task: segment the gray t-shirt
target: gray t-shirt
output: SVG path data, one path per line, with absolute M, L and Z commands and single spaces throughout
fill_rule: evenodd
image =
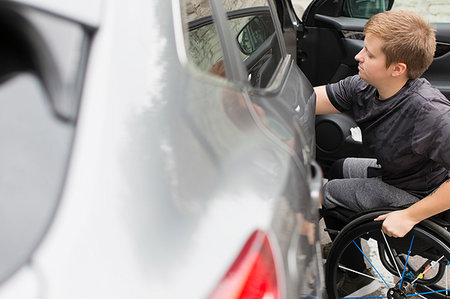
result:
M 357 75 L 326 86 L 329 99 L 340 112 L 350 111 L 353 115 L 356 122 L 361 129 L 363 137 L 363 144 L 377 159 L 382 168 L 382 180 L 421 198 L 427 195 L 437 188 L 447 178 L 450 167 L 450 102 L 440 91 L 435 88 L 425 79 L 421 78 L 408 81 L 402 89 L 393 96 L 384 100 L 379 100 L 377 89 L 368 84 Z

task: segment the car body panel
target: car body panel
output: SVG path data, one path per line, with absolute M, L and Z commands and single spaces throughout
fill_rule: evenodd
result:
M 97 27 L 101 21 L 102 15 L 102 10 L 103 0 L 91 0 L 69 1 L 47 0 L 38 1 L 28 0 L 11 0 L 14 2 L 23 4 L 59 15 L 60 16 L 68 18 L 92 27 Z M 90 9 L 86 9 L 87 6 Z
M 264 230 L 268 235 L 273 251 L 279 283 L 279 298 L 296 298 L 300 289 L 306 294 L 307 288 L 299 285 L 305 269 L 318 280 L 314 293 L 321 292 L 322 286 L 317 226 L 312 229 L 313 243 L 300 236 L 301 229 L 317 222 L 320 171 L 310 172 L 314 146 L 313 125 L 315 99 L 312 87 L 287 54 L 278 79 L 271 83 L 272 89 L 256 89 L 244 84 L 238 70 L 230 83 L 207 75 L 192 67 L 186 59 L 178 1 L 156 1 L 132 0 L 127 2 L 109 1 L 92 3 L 92 11 L 79 9 L 78 4 L 63 6 L 51 0 L 37 4 L 31 1 L 21 2 L 82 24 L 90 44 L 81 95 L 81 104 L 76 115 L 76 129 L 70 161 L 56 214 L 50 218 L 48 230 L 38 236 L 40 240 L 32 249 L 28 258 L 0 287 L 1 298 L 178 298 L 203 298 L 209 296 L 236 259 L 245 243 L 255 230 Z M 258 115 L 254 103 L 259 101 L 276 118 L 288 114 L 290 119 L 282 120 L 281 128 L 289 128 L 291 142 L 285 142 Z M 234 45 L 225 61 L 229 68 L 245 68 L 243 62 L 237 60 L 238 47 Z M 225 30 L 221 37 L 225 43 L 231 38 Z

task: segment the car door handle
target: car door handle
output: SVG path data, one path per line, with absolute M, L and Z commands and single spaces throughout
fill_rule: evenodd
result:
M 320 205 L 321 201 L 321 194 L 323 182 L 323 173 L 320 166 L 319 165 L 315 160 L 311 160 L 311 177 L 309 185 L 310 187 L 310 195 L 312 200 Z

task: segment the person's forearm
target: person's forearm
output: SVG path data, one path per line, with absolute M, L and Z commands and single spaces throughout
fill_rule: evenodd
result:
M 413 227 L 415 225 L 423 220 L 447 210 L 450 209 L 450 180 L 447 180 L 433 193 L 409 207 L 405 209 L 399 210 L 378 216 L 374 221 L 383 221 L 382 228 L 385 233 L 389 236 L 398 237 L 402 237 L 408 233 Z
M 423 220 L 447 210 L 450 209 L 450 180 L 447 180 L 431 194 L 404 210 L 410 219 L 417 223 Z

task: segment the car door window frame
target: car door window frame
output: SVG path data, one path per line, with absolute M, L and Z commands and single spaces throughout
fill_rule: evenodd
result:
M 258 93 L 273 93 L 281 88 L 282 78 L 286 77 L 287 73 L 286 67 L 291 57 L 287 52 L 284 42 L 282 30 L 276 14 L 276 8 L 272 0 L 266 0 L 270 11 L 270 15 L 273 23 L 277 40 L 281 55 L 280 61 L 278 61 L 276 69 L 267 86 L 262 88 L 256 87 L 252 87 L 249 83 L 248 73 L 244 62 L 234 33 L 231 28 L 222 0 L 209 0 L 211 11 L 212 22 L 214 23 L 217 35 L 223 54 L 223 62 L 227 76 L 227 80 L 240 88 L 251 90 Z M 172 0 L 173 5 L 174 15 L 179 17 L 174 18 L 175 31 L 177 43 L 177 51 L 181 63 L 185 65 L 190 65 L 189 60 L 187 47 L 184 35 L 182 22 L 183 22 L 180 0 Z

